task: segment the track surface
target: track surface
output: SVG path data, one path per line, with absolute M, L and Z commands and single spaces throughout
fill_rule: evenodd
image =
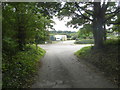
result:
M 107 80 L 100 71 L 99 71 L 93 66 L 86 62 L 86 64 L 83 60 L 79 60 L 78 62 L 78 58 L 74 55 L 74 52 L 82 48 L 83 47 L 88 46 L 90 45 L 74 45 L 73 42 L 75 41 L 63 41 L 65 42 L 60 42 L 56 44 L 51 44 L 41 45 L 39 46 L 43 48 L 47 51 L 46 54 L 41 61 L 42 65 L 39 70 L 38 72 L 38 76 L 36 76 L 36 81 L 32 86 L 31 88 L 111 88 L 115 87 L 112 83 Z

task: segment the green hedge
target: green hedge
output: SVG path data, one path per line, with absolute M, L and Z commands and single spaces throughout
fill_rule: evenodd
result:
M 29 85 L 32 81 L 32 78 L 35 73 L 36 73 L 38 64 L 39 64 L 39 61 L 44 54 L 45 54 L 45 50 L 41 49 L 43 48 L 38 47 L 38 49 L 36 49 L 35 45 L 31 45 L 33 46 L 27 46 L 25 50 L 26 51 L 21 51 L 16 54 L 15 56 L 11 57 L 11 59 L 9 59 L 10 57 L 5 56 L 7 55 L 3 55 L 2 69 L 3 71 L 3 88 L 18 88 L 29 87 Z
M 77 40 L 76 39 L 75 44 L 94 44 L 94 40 L 92 39 L 79 39 L 81 40 Z

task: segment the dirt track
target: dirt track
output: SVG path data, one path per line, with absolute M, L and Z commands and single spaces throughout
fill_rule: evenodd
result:
M 104 77 L 103 74 L 94 67 L 91 65 L 87 63 L 83 62 L 83 60 L 78 60 L 76 56 L 74 56 L 74 52 L 87 45 L 75 45 L 74 46 L 73 41 L 65 41 L 56 44 L 52 44 L 40 45 L 40 47 L 44 48 L 47 52 L 43 59 L 41 60 L 42 64 L 38 72 L 38 76 L 36 77 L 36 81 L 32 86 L 31 88 L 111 88 L 116 87 Z

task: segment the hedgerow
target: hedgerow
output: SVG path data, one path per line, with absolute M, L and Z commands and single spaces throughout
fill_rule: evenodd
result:
M 3 77 L 2 76 L 3 80 L 3 88 L 18 88 L 29 87 L 29 86 L 32 82 L 33 81 L 33 77 L 35 74 L 37 70 L 37 68 L 39 64 L 40 60 L 45 53 L 45 49 L 44 51 L 43 49 L 39 47 L 36 49 L 37 48 L 33 45 L 29 46 L 31 45 L 27 46 L 25 50 L 24 51 L 20 51 L 15 55 L 11 57 L 4 54 L 3 57 L 2 67 Z

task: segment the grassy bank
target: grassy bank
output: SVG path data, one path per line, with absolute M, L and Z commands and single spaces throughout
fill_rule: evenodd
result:
M 76 52 L 75 51 L 75 55 L 77 55 L 80 59 L 81 57 L 83 61 L 84 60 L 88 62 L 89 62 L 94 65 L 98 68 L 99 68 L 100 71 L 104 72 L 107 77 L 116 84 L 118 84 L 118 74 L 120 73 L 119 71 L 118 64 L 119 66 L 118 59 L 118 45 L 120 44 L 118 40 L 108 40 L 105 44 L 105 48 L 98 50 L 92 49 L 92 48 L 91 46 L 85 47 Z
M 37 50 L 35 46 L 35 45 L 30 45 L 26 47 L 24 51 L 20 51 L 15 55 L 12 57 L 6 56 L 8 55 L 3 55 L 2 69 L 3 75 L 3 88 L 18 88 L 29 87 L 29 86 L 32 82 L 33 81 L 33 77 L 35 74 L 37 70 L 38 65 L 40 64 L 39 61 L 45 53 L 45 52 L 46 51 L 41 48 L 39 46 Z

